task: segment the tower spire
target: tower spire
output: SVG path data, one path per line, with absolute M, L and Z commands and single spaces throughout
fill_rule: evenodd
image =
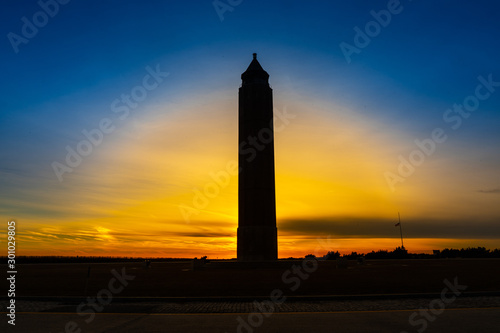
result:
M 258 83 L 268 84 L 269 74 L 264 70 L 260 64 L 257 59 L 257 53 L 253 53 L 253 59 L 245 72 L 241 76 L 242 81 L 242 85 Z

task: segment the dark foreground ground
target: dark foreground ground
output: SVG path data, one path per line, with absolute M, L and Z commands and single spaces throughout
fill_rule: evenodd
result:
M 368 260 L 363 266 L 350 260 L 348 268 L 336 268 L 336 261 L 319 261 L 316 269 L 311 263 L 303 267 L 304 261 L 290 262 L 295 268 L 280 267 L 259 269 L 253 268 L 210 268 L 192 271 L 190 262 L 175 262 L 153 263 L 148 270 L 140 263 L 84 264 L 26 264 L 17 266 L 16 285 L 16 296 L 86 296 L 96 295 L 99 291 L 110 288 L 109 284 L 115 277 L 113 270 L 128 277 L 122 289 L 119 281 L 114 281 L 113 297 L 190 297 L 213 296 L 268 296 L 273 290 L 278 289 L 285 295 L 295 296 L 306 295 L 340 295 L 418 293 L 439 293 L 446 287 L 445 280 L 465 286 L 467 292 L 500 291 L 500 259 L 433 259 L 431 260 Z M 7 280 L 3 279 L 2 290 L 8 290 Z M 7 271 L 6 266 L 0 266 L 2 270 Z
M 1 332 L 246 332 L 399 332 L 500 332 L 500 259 L 450 259 L 445 260 L 389 260 L 367 261 L 363 266 L 351 261 L 347 268 L 336 268 L 336 262 L 318 262 L 318 267 L 298 261 L 272 268 L 209 268 L 192 271 L 190 262 L 164 263 L 153 263 L 149 269 L 138 263 L 92 264 L 88 276 L 88 264 L 27 264 L 17 266 L 15 326 L 8 324 L 7 309 L 9 301 L 5 296 L 0 298 Z
M 436 305 L 440 299 L 408 299 L 386 300 L 295 302 L 270 305 L 265 306 L 247 302 L 200 302 L 170 303 L 156 302 L 122 303 L 118 300 L 114 300 L 101 311 L 89 311 L 89 307 L 84 307 L 82 311 L 78 311 L 78 305 L 53 302 L 20 301 L 16 318 L 15 326 L 8 324 L 6 316 L 0 323 L 0 332 L 119 332 L 232 332 L 240 333 L 267 332 L 356 332 L 389 332 L 394 333 L 429 332 L 499 332 L 500 322 L 500 297 L 460 297 L 442 307 Z

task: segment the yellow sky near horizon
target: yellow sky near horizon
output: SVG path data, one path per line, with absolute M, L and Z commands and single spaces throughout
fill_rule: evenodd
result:
M 201 256 L 235 258 L 237 217 L 237 175 L 232 175 L 224 185 L 216 185 L 216 194 L 206 194 L 206 188 L 218 183 L 210 175 L 227 172 L 228 164 L 237 162 L 237 127 L 236 100 L 218 100 L 214 98 L 206 102 L 195 100 L 172 111 L 160 107 L 135 118 L 110 137 L 61 183 L 47 182 L 47 187 L 29 189 L 40 194 L 40 202 L 30 202 L 23 214 L 6 218 L 15 218 L 19 227 L 19 255 L 97 255 L 187 257 Z M 401 210 L 405 219 L 431 218 L 447 220 L 469 216 L 498 217 L 495 200 L 464 189 L 473 189 L 473 179 L 467 178 L 458 183 L 445 154 L 430 159 L 394 193 L 387 184 L 383 172 L 397 168 L 397 155 L 404 152 L 412 138 L 374 119 L 368 119 L 353 111 L 326 103 L 311 105 L 298 99 L 286 105 L 275 102 L 276 112 L 289 113 L 288 123 L 281 123 L 277 118 L 275 126 L 281 129 L 275 134 L 277 214 L 279 237 L 279 257 L 302 256 L 318 249 L 320 256 L 330 250 L 367 252 L 380 249 L 391 249 L 399 245 L 399 231 L 392 226 Z M 327 234 L 303 227 L 300 232 L 279 229 L 288 220 L 317 220 L 343 216 L 352 218 L 386 220 L 389 237 L 372 237 L 367 233 L 354 238 L 341 234 Z M 450 245 L 475 244 L 465 238 L 413 237 L 410 233 L 407 248 L 411 251 L 428 251 Z M 475 216 L 463 201 L 475 203 L 481 214 Z M 474 246 L 494 245 L 496 241 L 483 239 Z M 39 210 L 50 210 L 43 216 Z

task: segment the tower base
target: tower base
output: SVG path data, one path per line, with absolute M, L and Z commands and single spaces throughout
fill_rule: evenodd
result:
M 277 260 L 277 227 L 255 226 L 245 226 L 237 228 L 237 257 L 238 261 L 272 261 Z

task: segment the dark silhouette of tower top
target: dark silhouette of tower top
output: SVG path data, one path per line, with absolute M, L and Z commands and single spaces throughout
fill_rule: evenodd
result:
M 242 81 L 242 85 L 258 83 L 263 83 L 268 84 L 269 74 L 264 70 L 260 64 L 257 59 L 257 53 L 253 53 L 253 59 L 245 72 L 241 76 Z

